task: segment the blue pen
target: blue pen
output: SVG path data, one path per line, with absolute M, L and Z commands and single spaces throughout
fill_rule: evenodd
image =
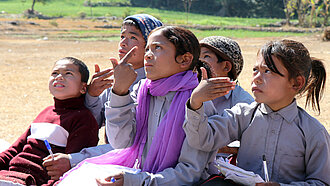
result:
M 47 140 L 44 140 L 44 142 L 49 152 L 52 157 L 52 161 L 54 161 L 54 155 L 51 149 L 51 147 Z

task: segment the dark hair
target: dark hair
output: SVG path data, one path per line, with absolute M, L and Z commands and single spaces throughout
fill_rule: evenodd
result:
M 172 26 L 161 26 L 163 27 L 158 27 L 153 30 L 149 35 L 149 36 L 154 32 L 160 30 L 163 36 L 167 38 L 171 43 L 173 43 L 176 49 L 176 53 L 175 57 L 177 57 L 184 54 L 188 52 L 192 54 L 193 55 L 193 59 L 191 64 L 189 70 L 193 70 L 198 62 L 199 60 L 200 53 L 200 49 L 199 42 L 195 35 L 190 31 L 186 29 L 180 27 Z
M 198 81 L 201 81 L 202 77 L 202 74 L 201 67 L 204 67 L 205 68 L 207 73 L 207 77 L 210 78 L 212 77 L 211 68 L 208 64 L 203 62 L 199 60 L 196 65 L 196 66 Z
M 296 41 L 290 40 L 282 40 L 278 41 L 273 41 L 269 42 L 262 47 L 258 52 L 262 55 L 268 68 L 272 71 L 282 76 L 283 76 L 276 67 L 272 57 L 273 56 L 279 59 L 287 70 L 289 74 L 289 80 L 295 79 L 299 76 L 303 76 L 305 78 L 305 82 L 304 86 L 300 89 L 298 93 L 302 95 L 307 92 L 306 99 L 306 107 L 310 104 L 312 105 L 312 109 L 317 110 L 320 114 L 320 107 L 319 102 L 322 97 L 325 88 L 326 76 L 326 72 L 322 61 L 315 58 L 311 58 L 309 52 L 305 46 L 301 43 Z
M 202 77 L 202 73 L 200 68 L 203 67 L 206 69 L 207 74 L 208 78 L 212 78 L 211 68 L 208 64 L 201 61 L 199 61 L 196 66 L 196 69 L 198 74 L 197 76 L 199 81 L 200 81 Z M 231 79 L 236 80 L 237 78 L 237 76 L 235 68 L 233 62 L 231 62 L 232 66 L 232 69 L 228 73 L 228 77 Z M 217 63 L 220 63 L 227 60 L 224 59 L 213 50 L 215 49 L 209 48 L 215 54 L 217 58 Z M 205 47 L 207 46 L 203 46 L 201 47 Z
M 67 60 L 71 62 L 75 65 L 78 66 L 80 74 L 81 74 L 81 81 L 87 83 L 89 78 L 89 72 L 88 68 L 85 63 L 78 59 L 73 57 L 66 57 L 61 59 L 58 61 L 63 60 Z
M 122 28 L 124 26 L 133 26 L 140 31 L 141 31 L 139 27 L 138 22 L 137 24 L 134 20 L 128 19 L 126 20 L 124 20 L 122 24 Z

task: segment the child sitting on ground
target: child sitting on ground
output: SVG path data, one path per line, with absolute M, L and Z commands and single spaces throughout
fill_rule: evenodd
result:
M 21 135 L 15 143 L 6 150 L 0 154 L 0 185 L 16 185 L 43 185 L 41 184 L 51 185 L 55 182 L 47 175 L 46 169 L 42 165 L 43 159 L 50 154 L 45 145 L 44 140 L 49 142 L 54 153 L 69 153 L 78 152 L 83 148 L 97 145 L 98 141 L 98 126 L 96 121 L 92 114 L 84 105 L 84 95 L 86 92 L 86 87 L 89 76 L 89 72 L 87 66 L 81 61 L 75 58 L 67 57 L 56 62 L 53 68 L 49 81 L 49 88 L 50 92 L 54 97 L 54 106 L 50 106 L 43 110 L 32 123 L 26 132 Z
M 146 47 L 145 62 L 146 78 L 135 85 L 130 95 L 129 88 L 136 78 L 136 74 L 127 62 L 123 61 L 118 64 L 114 63 L 114 74 L 115 82 L 112 89 L 110 99 L 106 104 L 105 109 L 107 121 L 106 125 L 110 129 L 108 135 L 111 145 L 118 149 L 101 156 L 85 160 L 85 162 L 103 165 L 108 164 L 139 168 L 143 170 L 137 174 L 127 173 L 116 175 L 110 175 L 106 178 L 97 179 L 98 185 L 114 184 L 119 185 L 189 185 L 205 176 L 205 168 L 210 158 L 210 153 L 201 151 L 190 147 L 185 140 L 185 136 L 182 126 L 184 121 L 185 105 L 192 91 L 198 84 L 197 74 L 192 72 L 199 58 L 200 50 L 198 41 L 194 34 L 188 30 L 177 27 L 158 27 L 150 33 Z M 83 162 L 75 168 L 71 172 L 78 171 Z M 64 176 L 63 182 L 70 176 L 70 172 Z M 115 183 L 110 182 L 111 177 L 115 178 Z
M 241 144 L 238 154 L 238 167 L 254 172 L 265 179 L 265 171 L 263 167 L 263 155 L 266 158 L 270 183 L 265 183 L 270 185 L 289 184 L 305 185 L 303 184 L 330 185 L 330 137 L 323 125 L 296 104 L 295 95 L 307 93 L 306 105 L 311 103 L 314 109 L 320 110 L 319 104 L 326 80 L 326 71 L 321 61 L 310 57 L 309 53 L 302 43 L 290 40 L 271 41 L 263 46 L 258 53 L 257 61 L 253 69 L 252 89 L 256 102 L 249 104 L 238 104 L 231 109 L 226 111 L 221 115 L 215 115 L 207 118 L 204 114 L 203 102 L 210 100 L 204 96 L 204 92 L 212 92 L 212 85 L 216 87 L 218 82 L 213 79 L 206 80 L 206 70 L 202 69 L 203 79 L 199 85 L 193 92 L 190 99 L 187 103 L 186 121 L 184 127 L 189 145 L 203 151 L 214 151 L 235 140 L 239 140 Z

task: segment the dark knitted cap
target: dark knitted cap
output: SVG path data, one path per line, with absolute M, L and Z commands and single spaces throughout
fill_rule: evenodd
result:
M 157 27 L 159 27 L 163 25 L 163 23 L 154 17 L 150 15 L 146 14 L 134 14 L 136 15 L 132 15 L 125 18 L 124 21 L 127 20 L 132 20 L 137 23 L 144 38 L 147 43 L 147 39 L 150 32 Z
M 234 66 L 233 70 L 234 80 L 236 79 L 242 70 L 243 66 L 243 58 L 241 52 L 241 50 L 237 42 L 229 38 L 220 36 L 211 36 L 205 38 L 200 41 L 200 46 L 202 47 L 206 47 L 210 49 L 216 53 L 218 55 L 225 60 L 232 62 L 233 66 Z

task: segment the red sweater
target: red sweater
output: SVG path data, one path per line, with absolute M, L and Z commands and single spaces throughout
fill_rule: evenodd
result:
M 47 139 L 51 145 L 53 153 L 64 153 L 68 154 L 78 152 L 83 148 L 94 146 L 98 144 L 98 125 L 92 114 L 84 105 L 84 96 L 63 100 L 58 100 L 54 98 L 55 102 L 55 106 L 50 106 L 41 112 L 33 122 L 25 133 L 21 135 L 15 143 L 5 151 L 0 154 L 0 180 L 8 180 L 28 185 L 32 184 L 41 185 L 43 184 L 52 185 L 54 180 L 51 180 L 42 164 L 42 159 L 49 155 L 49 153 L 43 141 L 43 140 Z

